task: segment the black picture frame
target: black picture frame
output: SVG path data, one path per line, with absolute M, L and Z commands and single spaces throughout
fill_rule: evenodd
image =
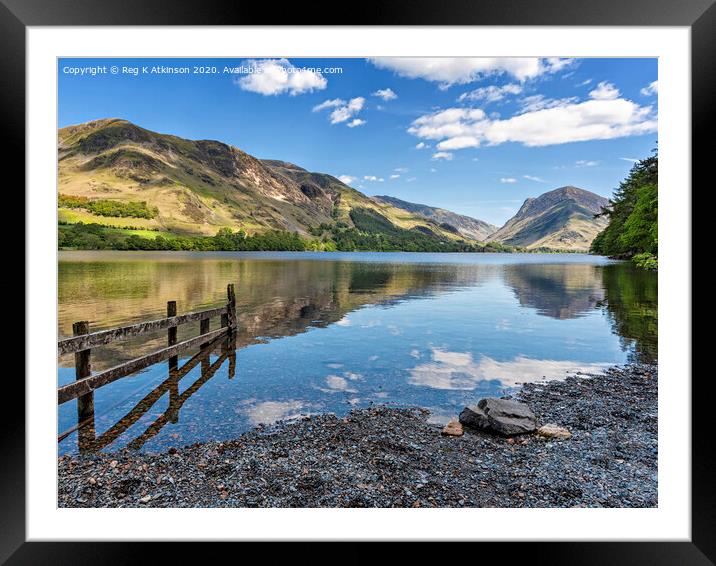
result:
M 17 183 L 24 183 L 24 168 L 17 167 L 25 160 L 25 35 L 27 26 L 178 25 L 316 25 L 320 13 L 324 13 L 324 25 L 446 25 L 683 26 L 692 28 L 692 185 L 706 184 L 707 153 L 712 145 L 710 126 L 716 82 L 714 63 L 716 39 L 716 7 L 713 0 L 539 0 L 472 1 L 468 0 L 401 0 L 367 1 L 351 7 L 349 22 L 334 15 L 343 11 L 300 3 L 282 4 L 280 10 L 273 5 L 215 0 L 191 1 L 125 0 L 121 2 L 102 0 L 0 0 L 0 109 L 7 148 L 4 152 L 5 169 L 19 172 Z M 528 559 L 531 564 L 714 564 L 716 560 L 716 490 L 711 428 L 712 408 L 708 390 L 710 374 L 695 378 L 684 375 L 665 377 L 692 382 L 692 496 L 691 541 L 685 542 L 484 543 L 485 547 L 515 561 Z M 9 564 L 145 563 L 155 551 L 166 561 L 175 559 L 190 560 L 193 553 L 205 560 L 215 553 L 209 547 L 139 543 L 25 542 L 25 439 L 24 382 L 5 376 L 7 407 L 2 414 L 2 465 L 0 471 L 0 561 Z M 374 549 L 363 543 L 351 543 L 352 548 L 326 552 L 340 561 L 363 562 L 374 559 Z M 408 562 L 424 553 L 418 546 L 401 549 L 401 562 Z M 292 561 L 312 555 L 290 545 L 284 546 Z M 272 561 L 281 559 L 272 549 Z M 26 203 L 27 212 L 33 204 Z

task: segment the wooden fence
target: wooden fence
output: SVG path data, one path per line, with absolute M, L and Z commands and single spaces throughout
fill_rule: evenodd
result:
M 168 392 L 169 400 L 168 407 L 141 435 L 129 443 L 129 448 L 138 449 L 148 440 L 160 432 L 166 424 L 179 422 L 179 411 L 188 399 L 207 383 L 228 358 L 228 379 L 234 379 L 236 363 L 236 337 L 229 334 L 212 340 L 179 368 L 171 367 L 167 378 L 146 395 L 126 414 L 99 436 L 97 436 L 94 423 L 95 417 L 94 413 L 79 418 L 76 424 L 58 435 L 58 443 L 74 432 L 78 431 L 78 446 L 80 453 L 95 452 L 109 445 L 137 423 L 155 404 L 163 396 Z M 201 364 L 200 377 L 180 395 L 179 391 L 179 382 L 195 368 Z M 217 346 L 221 347 L 220 355 L 214 363 L 210 363 L 210 357 Z
M 57 388 L 58 405 L 77 398 L 78 424 L 94 416 L 94 401 L 93 392 L 99 388 L 136 372 L 148 366 L 169 359 L 169 370 L 176 369 L 178 364 L 178 354 L 185 350 L 198 346 L 205 350 L 212 341 L 220 337 L 234 335 L 237 327 L 236 304 L 234 285 L 230 283 L 227 287 L 228 302 L 225 306 L 201 311 L 177 315 L 176 301 L 168 301 L 167 306 L 167 318 L 90 333 L 89 323 L 85 321 L 73 323 L 73 337 L 58 342 L 58 355 L 74 353 L 75 359 L 75 381 Z M 91 370 L 91 349 L 109 344 L 115 341 L 159 331 L 167 329 L 167 347 L 121 364 L 92 375 Z M 177 343 L 177 326 L 198 320 L 200 324 L 200 332 L 199 336 Z M 217 316 L 221 317 L 220 328 L 212 331 L 210 327 L 210 319 Z

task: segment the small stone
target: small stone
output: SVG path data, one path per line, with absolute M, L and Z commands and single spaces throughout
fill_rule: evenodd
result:
M 168 454 L 173 455 L 177 453 L 177 449 L 174 447 L 170 447 L 168 451 Z
M 552 423 L 548 423 L 539 428 L 536 432 L 537 435 L 546 438 L 565 440 L 571 438 L 572 435 L 569 430 L 565 428 Z
M 444 436 L 451 436 L 458 437 L 463 435 L 464 431 L 463 427 L 461 423 L 455 420 L 452 420 L 446 424 L 441 433 Z
M 94 477 L 90 477 L 88 480 L 88 483 L 92 485 L 94 485 L 98 482 L 97 481 Z
M 150 495 L 146 495 L 148 496 L 142 497 L 139 501 L 139 502 L 144 504 L 148 503 L 152 499 Z
M 118 461 L 116 460 L 112 460 L 110 463 L 110 467 L 112 468 L 116 468 L 118 464 Z

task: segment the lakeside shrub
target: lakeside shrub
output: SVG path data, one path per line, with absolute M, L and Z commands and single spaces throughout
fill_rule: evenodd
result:
M 126 202 L 106 199 L 90 199 L 80 196 L 72 196 L 60 194 L 58 198 L 58 207 L 62 208 L 79 209 L 83 209 L 93 214 L 106 217 L 126 217 L 152 219 L 158 215 L 158 209 L 147 205 L 146 201 L 130 201 Z

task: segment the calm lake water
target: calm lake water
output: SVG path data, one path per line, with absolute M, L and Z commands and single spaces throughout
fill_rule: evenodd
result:
M 588 255 L 507 254 L 126 252 L 61 252 L 59 266 L 59 336 L 71 336 L 73 321 L 89 320 L 92 331 L 166 316 L 166 301 L 177 300 L 179 314 L 225 304 L 226 284 L 236 283 L 239 329 L 235 346 L 219 349 L 179 379 L 170 379 L 166 361 L 95 391 L 95 425 L 69 434 L 58 443 L 60 453 L 88 450 L 112 450 L 127 447 L 156 452 L 199 441 L 229 439 L 255 426 L 312 413 L 329 412 L 342 413 L 372 404 L 417 405 L 431 409 L 433 421 L 444 422 L 484 396 L 497 395 L 523 382 L 563 379 L 568 372 L 591 371 L 630 360 L 655 361 L 657 353 L 657 276 L 626 264 Z M 165 346 L 166 331 L 156 335 L 112 344 L 92 351 L 93 372 Z M 77 426 L 77 409 L 74 400 L 58 407 L 58 434 Z M 73 356 L 60 357 L 59 385 L 74 381 Z M 179 340 L 198 335 L 198 323 L 179 327 Z M 196 349 L 181 356 L 179 367 L 196 353 Z

